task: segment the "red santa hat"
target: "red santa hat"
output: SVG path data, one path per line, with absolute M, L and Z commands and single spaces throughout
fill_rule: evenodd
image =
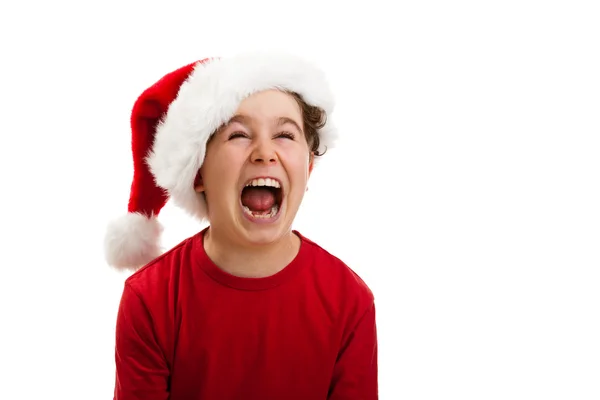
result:
M 207 208 L 204 196 L 194 191 L 194 181 L 204 159 L 207 141 L 213 133 L 233 116 L 242 100 L 256 92 L 271 89 L 278 89 L 297 93 L 310 105 L 321 107 L 328 117 L 334 109 L 334 100 L 324 73 L 311 63 L 288 54 L 253 53 L 224 58 L 211 58 L 189 64 L 169 73 L 143 92 L 134 105 L 131 118 L 133 163 L 134 171 L 127 213 L 109 224 L 105 238 L 105 256 L 109 265 L 122 270 L 135 270 L 162 254 L 160 238 L 163 227 L 156 218 L 170 197 L 176 205 L 201 221 L 207 219 Z M 320 132 L 320 151 L 333 147 L 337 134 L 330 118 Z

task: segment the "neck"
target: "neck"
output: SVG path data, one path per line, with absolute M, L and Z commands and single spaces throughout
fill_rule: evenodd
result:
M 300 239 L 291 231 L 275 242 L 261 245 L 246 245 L 238 243 L 210 227 L 206 232 L 204 238 L 204 248 L 209 258 L 220 268 L 230 274 L 241 277 L 256 278 L 267 277 L 275 274 L 285 268 L 297 255 L 300 245 Z

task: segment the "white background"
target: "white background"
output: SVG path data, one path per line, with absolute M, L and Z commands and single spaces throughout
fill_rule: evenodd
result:
M 283 48 L 316 60 L 328 72 L 340 103 L 334 116 L 345 138 L 336 151 L 330 151 L 314 174 L 296 228 L 344 260 L 364 278 L 375 293 L 378 306 L 381 399 L 570 399 L 600 399 L 600 15 L 593 1 L 420 1 L 395 3 L 376 0 L 334 5 L 331 1 L 171 2 L 4 2 L 0 9 L 1 58 L 0 91 L 1 139 L 0 383 L 2 399 L 110 399 L 114 381 L 114 324 L 124 276 L 104 265 L 102 244 L 105 222 L 125 211 L 131 177 L 129 115 L 135 96 L 165 73 L 197 59 L 252 49 Z M 168 247 L 202 228 L 169 203 L 161 215 Z

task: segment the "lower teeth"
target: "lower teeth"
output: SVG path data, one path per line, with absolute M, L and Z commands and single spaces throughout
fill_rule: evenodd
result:
M 265 219 L 274 217 L 277 214 L 279 207 L 276 203 L 270 210 L 268 213 L 262 214 L 262 212 L 254 212 L 252 211 L 246 206 L 243 207 L 244 211 L 255 218 L 263 218 Z

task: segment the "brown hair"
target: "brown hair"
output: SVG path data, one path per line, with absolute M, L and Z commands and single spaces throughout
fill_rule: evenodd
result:
M 321 156 L 327 152 L 319 153 L 320 141 L 319 130 L 323 128 L 326 124 L 327 116 L 325 112 L 322 108 L 310 105 L 297 93 L 293 92 L 288 92 L 297 102 L 301 109 L 305 135 L 307 141 L 311 152 L 314 152 L 314 156 Z

